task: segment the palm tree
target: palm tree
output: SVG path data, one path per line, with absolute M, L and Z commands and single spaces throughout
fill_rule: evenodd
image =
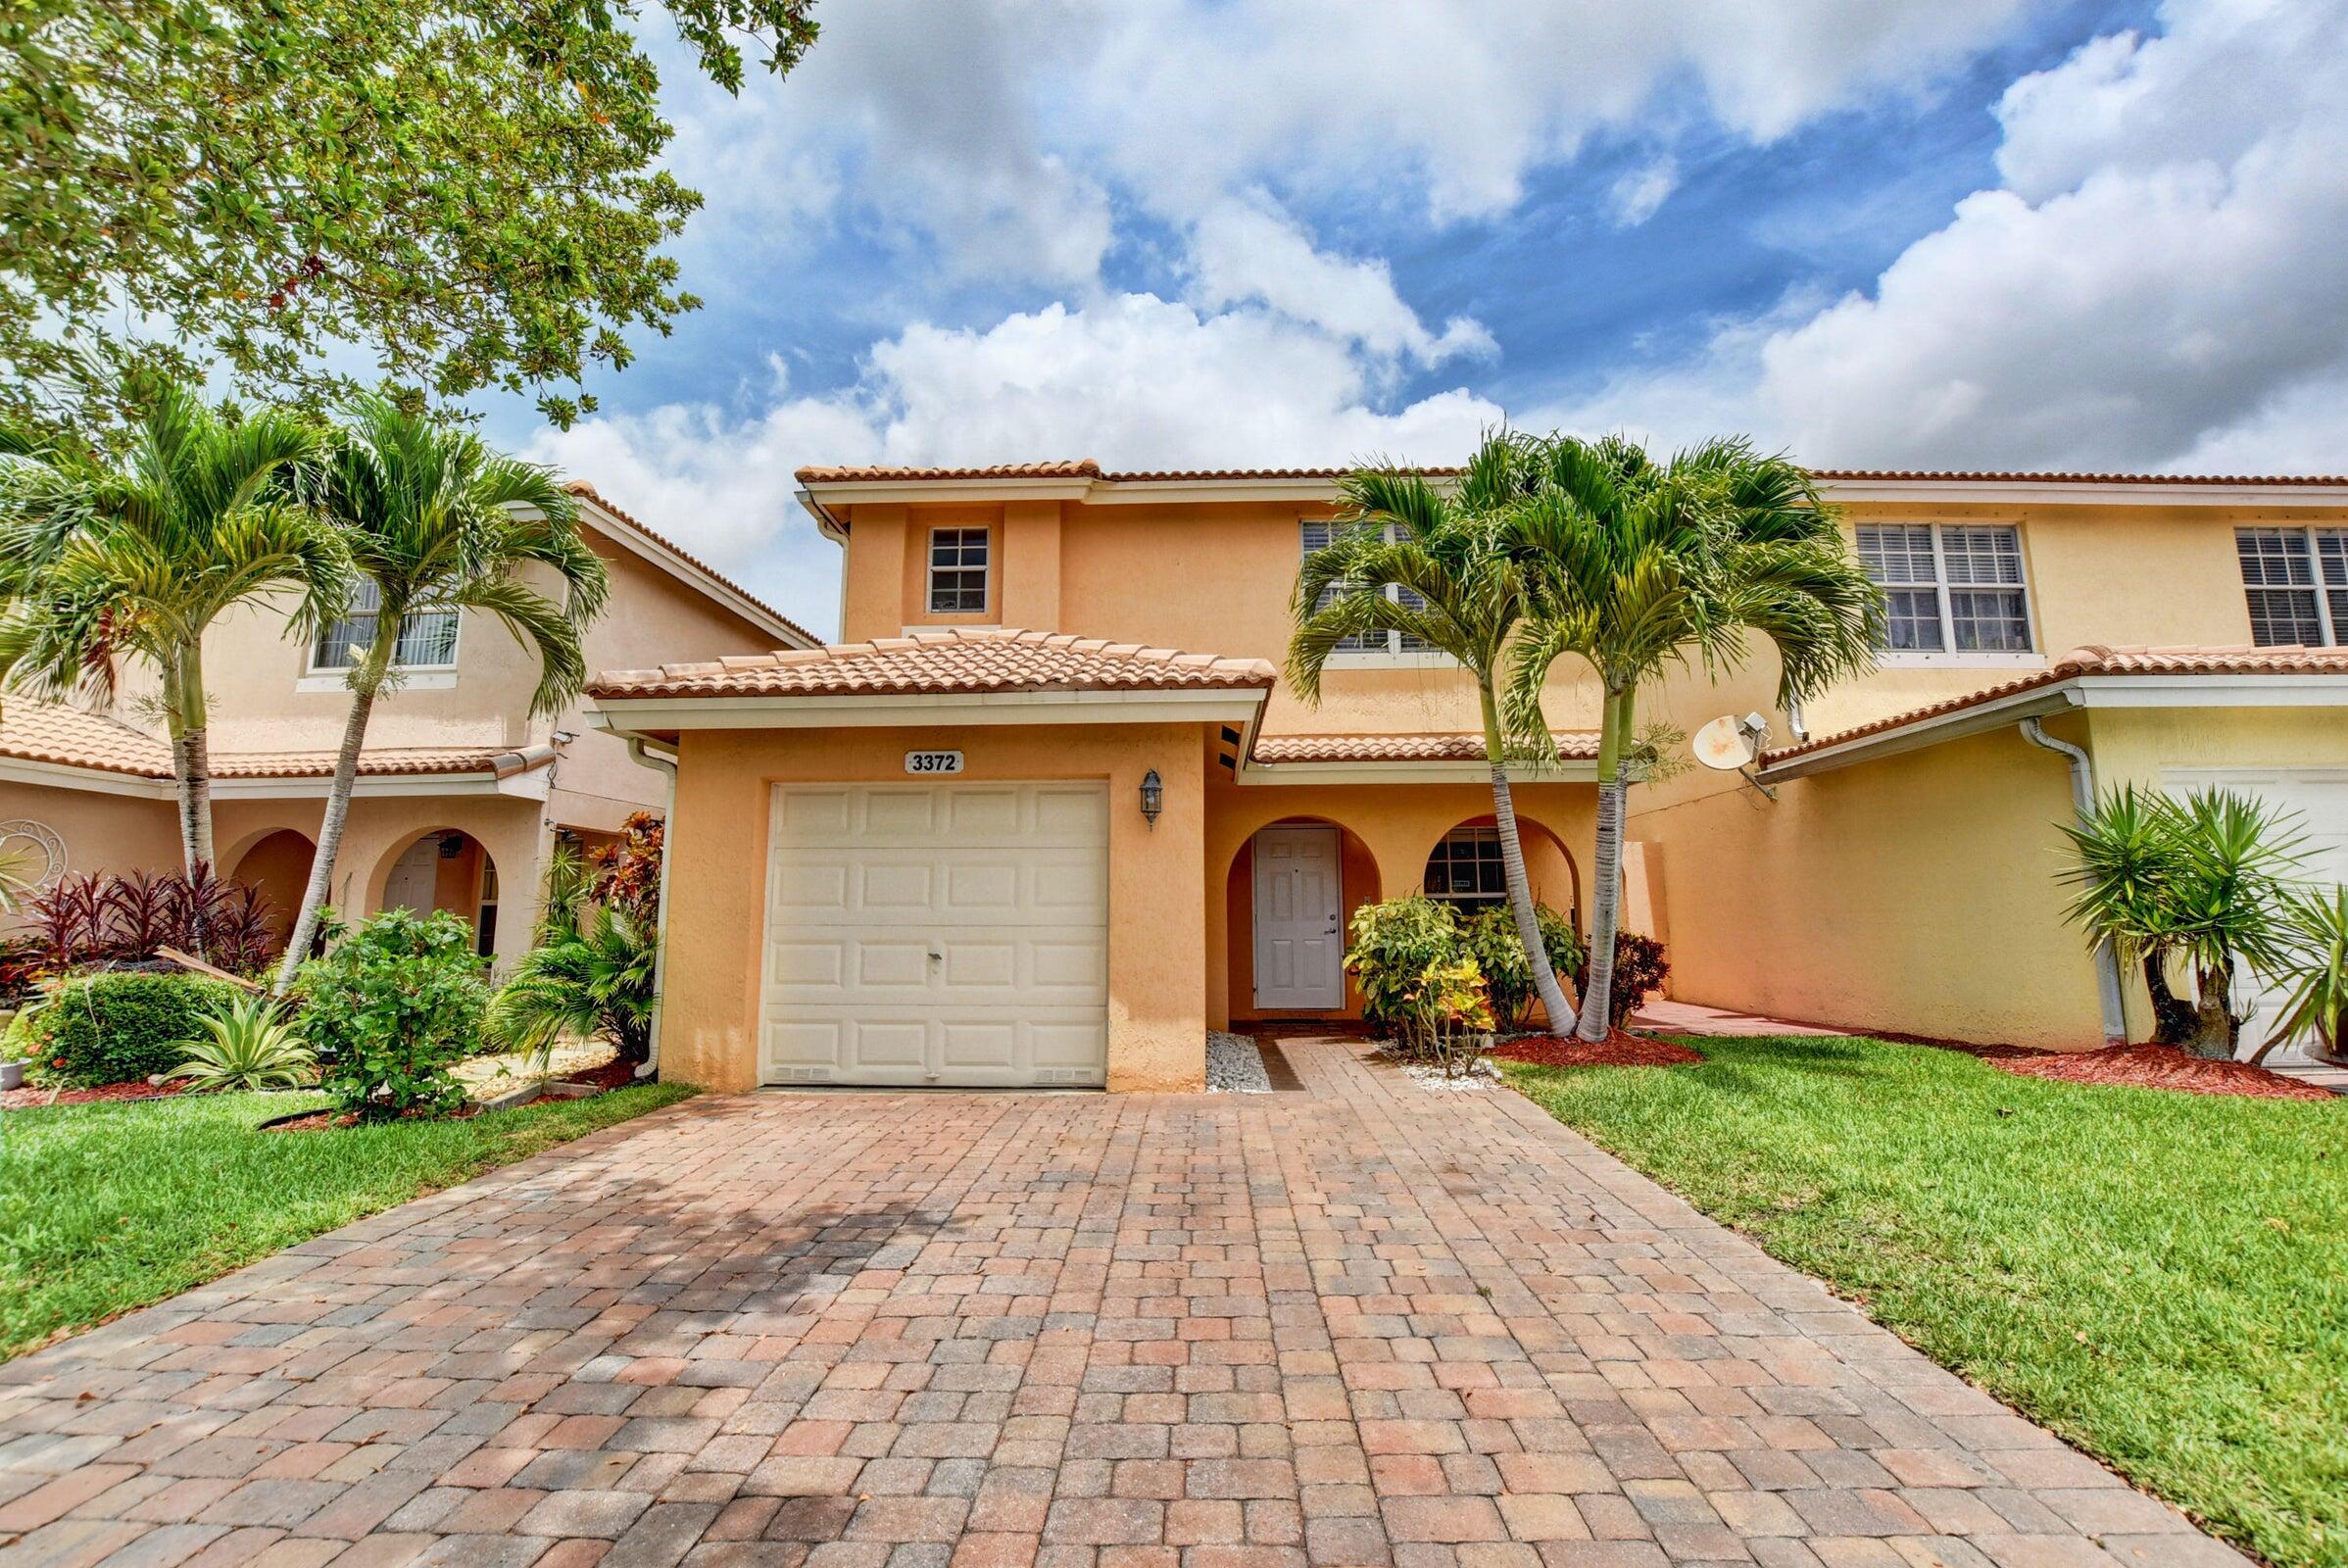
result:
M 1339 481 L 1343 503 L 1331 542 L 1305 558 L 1292 607 L 1296 622 L 1287 661 L 1290 679 L 1305 701 L 1317 704 L 1328 660 L 1366 634 L 1394 631 L 1455 659 L 1476 683 L 1509 906 L 1552 1032 L 1563 1033 L 1570 1012 L 1542 938 L 1519 837 L 1509 770 L 1511 757 L 1525 755 L 1505 726 L 1497 687 L 1528 606 L 1525 577 L 1511 547 L 1510 516 L 1526 501 L 1536 444 L 1503 432 L 1487 440 L 1446 494 L 1416 473 L 1388 468 L 1358 470 Z M 1535 747 L 1554 755 L 1554 743 L 1543 733 Z
M 1844 546 L 1835 519 L 1807 472 L 1781 456 L 1763 455 L 1741 438 L 1713 440 L 1659 463 L 1635 441 L 1614 435 L 1595 441 L 1557 436 L 1534 445 L 1537 481 L 1527 503 L 1512 514 L 1517 552 L 1534 600 L 1507 692 L 1513 730 L 1533 741 L 1546 740 L 1540 700 L 1555 660 L 1577 654 L 1594 668 L 1602 685 L 1595 878 L 1589 970 L 1577 1033 L 1586 1042 L 1606 1039 L 1619 914 L 1621 852 L 1640 688 L 1693 656 L 1714 678 L 1744 663 L 1754 633 L 1774 644 L 1780 663 L 1777 703 L 1795 704 L 1835 680 L 1871 668 L 1883 615 L 1882 595 Z
M 374 596 L 374 632 L 347 676 L 353 699 L 326 800 L 312 870 L 274 988 L 282 996 L 316 937 L 328 897 L 371 709 L 399 680 L 396 659 L 404 619 L 416 612 L 473 610 L 492 615 L 539 658 L 540 677 L 530 702 L 532 713 L 553 712 L 578 694 L 586 679 L 583 629 L 601 611 L 610 590 L 606 567 L 579 534 L 575 503 L 548 469 L 498 454 L 469 433 L 408 412 L 376 394 L 354 403 L 347 428 L 316 471 L 315 504 L 340 528 L 359 584 Z M 521 579 L 521 569 L 532 565 L 549 566 L 563 585 L 561 603 Z
M 599 906 L 584 930 L 559 936 L 524 956 L 512 981 L 493 998 L 484 1021 L 484 1035 L 502 1049 L 528 1053 L 543 1063 L 562 1036 L 609 1032 L 626 1061 L 640 1062 L 649 1057 L 658 946 L 654 933 L 624 912 L 609 905 Z
M 126 655 L 153 665 L 159 677 L 161 711 L 171 743 L 185 869 L 191 877 L 214 861 L 203 640 L 214 620 L 236 604 L 289 589 L 300 595 L 288 627 L 306 638 L 346 592 L 347 564 L 336 534 L 289 494 L 288 480 L 320 447 L 318 428 L 293 412 L 272 409 L 245 415 L 211 409 L 191 389 L 167 381 L 139 381 L 124 396 L 140 410 L 121 469 L 69 457 L 11 456 L 0 476 L 0 679 L 38 696 L 61 698 L 81 690 L 112 696 L 118 659 Z
M 2110 792 L 2079 822 L 2059 824 L 2073 846 L 2073 859 L 2059 878 L 2077 889 L 2066 917 L 2083 928 L 2094 945 L 2110 942 L 2113 953 L 2138 964 L 2152 1008 L 2155 1044 L 2183 1045 L 2194 1037 L 2197 1009 L 2174 992 L 2168 980 L 2170 960 L 2181 942 L 2172 922 L 2171 891 L 2181 872 L 2174 838 L 2174 814 L 2166 796 L 2139 792 L 2130 784 Z

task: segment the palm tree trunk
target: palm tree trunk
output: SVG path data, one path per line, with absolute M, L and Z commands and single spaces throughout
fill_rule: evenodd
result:
M 1586 1042 L 1601 1042 L 1612 1033 L 1612 977 L 1619 921 L 1620 872 L 1626 788 L 1623 754 L 1631 721 L 1633 693 L 1608 691 L 1602 710 L 1595 850 L 1593 858 L 1592 929 L 1577 1037 Z
M 271 993 L 282 997 L 290 988 L 299 967 L 314 943 L 328 897 L 355 787 L 356 774 L 372 710 L 394 645 L 379 633 L 355 680 L 350 710 L 324 807 L 313 862 L 300 909 L 291 932 Z
M 2230 1059 L 2234 1053 L 2237 1026 L 2230 1013 L 2229 990 L 2232 971 L 2230 960 L 2215 968 L 2196 963 L 2195 974 L 2197 994 L 2192 1034 L 2182 1045 L 2191 1054 L 2211 1059 Z
M 1487 677 L 1482 683 L 1480 692 L 1493 797 L 1495 824 L 1503 861 L 1504 879 L 1514 923 L 1532 969 L 1535 989 L 1542 1004 L 1551 1034 L 1563 1035 L 1569 1011 L 1541 931 L 1522 850 L 1520 832 L 1513 808 L 1512 788 L 1505 763 L 1505 744 L 1499 721 L 1496 698 Z

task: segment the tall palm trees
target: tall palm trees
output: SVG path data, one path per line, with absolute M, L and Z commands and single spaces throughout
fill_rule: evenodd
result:
M 1590 1042 L 1608 1035 L 1625 807 L 1640 690 L 1670 667 L 1694 659 L 1715 675 L 1744 663 L 1754 633 L 1773 644 L 1780 663 L 1777 699 L 1782 707 L 1871 666 L 1883 614 L 1881 595 L 1849 553 L 1810 475 L 1784 457 L 1763 455 L 1742 439 L 1712 440 L 1659 463 L 1636 442 L 1618 436 L 1592 441 L 1558 436 L 1538 443 L 1538 479 L 1528 503 L 1513 514 L 1516 546 L 1533 603 L 1506 693 L 1514 729 L 1531 739 L 1546 738 L 1540 704 L 1547 673 L 1558 658 L 1575 654 L 1593 666 L 1602 687 L 1591 952 L 1577 1034 Z
M 235 417 L 210 408 L 189 388 L 155 380 L 126 389 L 126 399 L 141 410 L 120 468 L 64 457 L 47 462 L 18 454 L 0 472 L 0 680 L 37 695 L 61 697 L 85 688 L 112 693 L 117 659 L 129 655 L 151 665 L 159 678 L 161 713 L 171 744 L 185 867 L 190 874 L 213 861 L 207 699 L 201 643 L 209 626 L 231 606 L 284 590 L 296 595 L 289 630 L 305 636 L 343 601 L 348 565 L 335 530 L 289 495 L 288 475 L 318 453 L 323 436 L 317 425 L 285 410 L 265 410 Z
M 1562 1034 L 1569 1011 L 1540 930 L 1515 817 L 1509 767 L 1510 753 L 1526 750 L 1507 731 L 1497 688 L 1529 606 L 1527 574 L 1518 559 L 1513 522 L 1534 487 L 1541 447 L 1521 437 L 1503 434 L 1487 441 L 1447 494 L 1415 473 L 1371 468 L 1340 480 L 1344 503 L 1332 541 L 1306 558 L 1292 606 L 1296 623 L 1287 660 L 1291 680 L 1307 702 L 1318 702 L 1327 661 L 1366 633 L 1395 631 L 1455 659 L 1476 683 L 1510 908 L 1551 1029 Z M 1544 729 L 1532 749 L 1555 750 Z
M 575 503 L 547 469 L 499 455 L 468 433 L 403 411 L 388 399 L 368 396 L 354 405 L 344 436 L 318 468 L 314 501 L 343 535 L 358 583 L 373 597 L 373 628 L 349 673 L 352 703 L 328 792 L 313 866 L 275 988 L 282 993 L 312 944 L 331 884 L 365 737 L 374 705 L 398 681 L 397 651 L 405 618 L 421 612 L 471 609 L 491 614 L 538 656 L 540 675 L 532 700 L 532 712 L 552 712 L 578 693 L 586 677 L 582 632 L 609 596 L 607 569 L 578 533 Z M 563 587 L 559 602 L 522 578 L 532 566 L 549 569 Z

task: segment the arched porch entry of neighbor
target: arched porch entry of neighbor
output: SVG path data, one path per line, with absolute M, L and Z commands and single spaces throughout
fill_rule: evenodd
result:
M 501 889 L 497 863 L 480 840 L 460 828 L 438 827 L 403 839 L 387 850 L 367 886 L 381 889 L 372 906 L 379 910 L 406 908 L 416 912 L 449 911 L 464 917 L 475 932 L 475 951 L 485 957 L 495 955 L 498 946 Z
M 269 901 L 269 920 L 274 940 L 281 944 L 289 934 L 300 908 L 314 862 L 316 846 L 310 836 L 291 827 L 261 832 L 253 841 L 224 860 L 229 880 L 258 887 Z
M 1356 909 L 1383 897 L 1380 867 L 1369 844 L 1352 830 L 1326 815 L 1285 816 L 1256 828 L 1238 848 L 1225 877 L 1224 902 L 1229 1014 L 1234 1018 L 1339 1016 L 1359 1011 L 1360 995 L 1342 967 L 1347 928 Z

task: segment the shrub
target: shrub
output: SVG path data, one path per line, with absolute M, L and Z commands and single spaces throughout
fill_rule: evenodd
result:
M 476 1049 L 489 993 L 469 925 L 447 910 L 423 915 L 398 908 L 374 915 L 346 933 L 329 921 L 328 937 L 340 937 L 323 956 L 304 963 L 298 987 L 301 999 L 300 1029 L 321 1059 L 321 1086 L 340 1109 L 370 1119 L 386 1119 L 408 1113 L 444 1114 L 462 1107 L 465 1092 L 448 1069 Z
M 1422 974 L 1409 1004 L 1422 1051 L 1441 1065 L 1446 1076 L 1457 1076 L 1475 1056 L 1485 1035 L 1494 1026 L 1489 1001 L 1487 980 L 1473 957 L 1464 956 L 1431 964 Z
M 35 1080 L 46 1086 L 78 1088 L 136 1081 L 171 1070 L 181 1061 L 186 1044 L 205 1035 L 203 1018 L 227 1004 L 236 992 L 228 983 L 191 975 L 110 972 L 73 979 L 61 986 L 49 1004 L 23 1021 L 27 1040 L 36 1050 L 29 1055 Z
M 491 1002 L 486 1021 L 486 1039 L 499 1049 L 529 1053 L 543 1060 L 563 1034 L 609 1033 L 627 1061 L 640 1062 L 649 1057 L 657 949 L 655 936 L 610 905 L 598 909 L 585 934 L 560 936 L 526 955 L 510 983 Z
M 2306 1042 L 2326 1057 L 2341 1054 L 2344 1023 L 2348 1023 L 2348 886 L 2295 890 L 2285 896 L 2283 953 L 2267 970 L 2268 978 L 2290 986 L 2276 1025 L 2250 1059 L 2259 1061 L 2284 1042 Z
M 1609 1000 L 1611 1028 L 1619 1030 L 1626 1027 L 1637 1007 L 1661 987 L 1671 971 L 1664 945 L 1642 934 L 1618 930 L 1616 942 L 1616 956 Z M 1587 979 L 1588 956 L 1586 953 L 1575 974 L 1578 991 Z
M 1351 939 L 1344 963 L 1362 989 L 1364 1020 L 1415 1048 L 1420 1044 L 1412 1003 L 1429 968 L 1460 957 L 1460 935 L 1456 915 L 1449 906 L 1418 894 L 1360 906 L 1348 926 Z
M 40 981 L 49 971 L 44 944 L 34 937 L 0 938 L 0 1007 L 9 1006 L 36 995 Z
M 190 1089 L 200 1091 L 257 1090 L 297 1087 L 315 1072 L 316 1058 L 267 996 L 251 995 L 232 1001 L 220 1011 L 201 1018 L 208 1037 L 188 1044 L 181 1064 L 166 1076 L 186 1080 Z
M 221 880 L 200 865 L 195 874 L 97 873 L 64 877 L 27 901 L 48 964 L 57 969 L 106 961 L 137 961 L 151 958 L 164 946 L 202 956 L 223 968 L 245 973 L 265 966 L 275 947 L 268 898 L 258 887 Z
M 1474 957 L 1486 980 L 1492 1013 L 1498 1029 L 1520 1028 L 1536 997 L 1532 967 L 1518 934 L 1511 909 L 1504 903 L 1488 907 L 1464 922 L 1461 941 L 1467 954 Z M 1580 972 L 1586 960 L 1586 949 L 1579 935 L 1563 915 L 1545 906 L 1536 906 L 1537 916 L 1552 966 L 1559 975 L 1570 978 Z

